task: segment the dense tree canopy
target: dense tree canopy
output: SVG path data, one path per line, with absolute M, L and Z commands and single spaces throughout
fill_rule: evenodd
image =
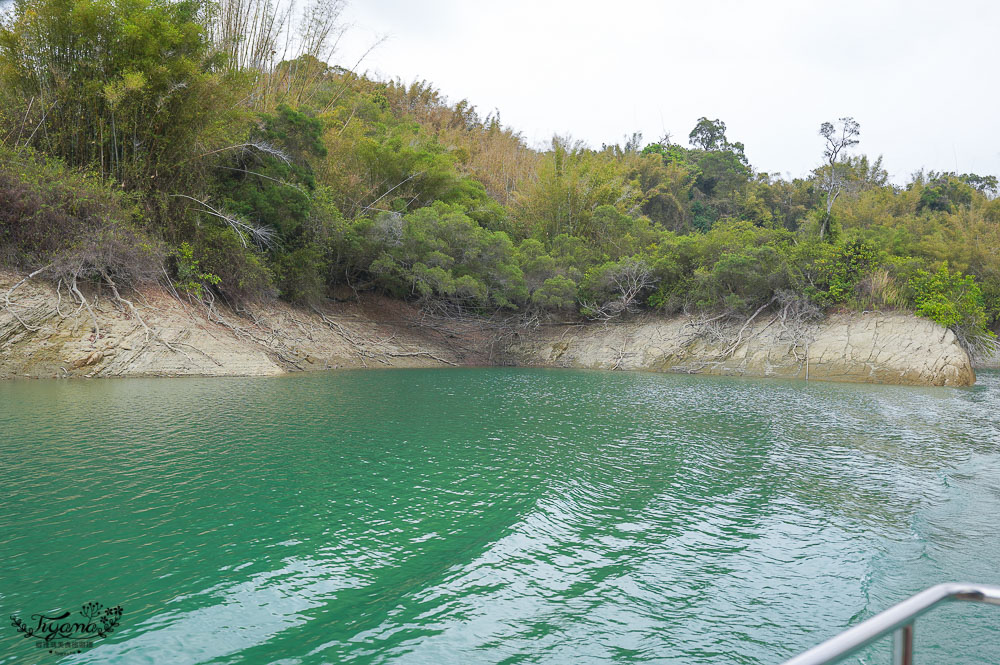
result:
M 536 151 L 494 113 L 484 117 L 465 100 L 452 104 L 426 82 L 380 81 L 324 62 L 340 7 L 305 11 L 299 34 L 311 35 L 298 52 L 280 61 L 272 57 L 279 32 L 268 23 L 241 41 L 234 24 L 254 12 L 280 21 L 265 2 L 233 0 L 215 6 L 196 0 L 16 0 L 0 32 L 0 259 L 25 270 L 55 263 L 74 279 L 102 279 L 107 273 L 129 281 L 163 273 L 194 298 L 212 294 L 238 299 L 276 295 L 298 302 L 317 301 L 341 284 L 473 313 L 536 311 L 608 318 L 644 309 L 668 312 L 706 310 L 744 314 L 795 300 L 823 308 L 908 308 L 953 328 L 971 345 L 983 341 L 1000 315 L 1000 206 L 995 175 L 920 172 L 905 187 L 891 184 L 881 161 L 858 153 L 860 126 L 852 117 L 821 124 L 816 139 L 817 168 L 806 177 L 788 180 L 755 170 L 721 119 L 699 118 L 685 147 L 666 139 L 643 146 L 641 134 L 597 150 L 562 136 Z

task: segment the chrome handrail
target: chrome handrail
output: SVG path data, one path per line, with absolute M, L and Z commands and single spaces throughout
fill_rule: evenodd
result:
M 823 665 L 835 662 L 857 651 L 888 634 L 893 633 L 892 665 L 913 665 L 913 647 L 914 625 L 915 619 L 945 600 L 963 600 L 1000 605 L 1000 586 L 996 586 L 968 583 L 946 583 L 934 586 L 919 593 L 785 662 L 784 665 Z

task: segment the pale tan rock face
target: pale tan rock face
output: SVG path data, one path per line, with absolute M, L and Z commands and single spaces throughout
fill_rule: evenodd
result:
M 213 316 L 203 306 L 180 302 L 164 289 L 153 287 L 122 296 L 131 299 L 151 333 L 124 307 L 115 304 L 108 293 L 88 292 L 101 335 L 94 335 L 92 317 L 62 289 L 60 294 L 50 283 L 34 279 L 18 288 L 11 297 L 13 311 L 0 307 L 0 378 L 187 376 L 269 376 L 297 370 L 341 368 L 440 366 L 464 361 L 462 357 L 411 325 L 394 321 L 407 313 L 378 310 L 393 322 L 374 320 L 363 307 L 346 304 L 324 307 L 326 321 L 317 312 L 274 302 L 248 307 L 239 314 L 221 308 Z M 0 272 L 0 306 L 4 303 L 2 295 L 21 278 Z
M 552 326 L 522 340 L 510 351 L 519 362 L 530 365 L 606 369 L 624 369 L 874 383 L 945 386 L 966 386 L 975 383 L 975 375 L 969 355 L 958 343 L 953 333 L 926 319 L 903 313 L 871 313 L 863 314 L 836 314 L 797 329 L 794 335 L 777 323 L 764 321 L 747 326 L 740 336 L 740 326 L 708 331 L 690 318 L 644 319 L 625 323 Z
M 962 386 L 974 384 L 975 376 L 970 358 L 951 332 L 926 319 L 898 313 L 840 314 L 793 329 L 772 318 L 746 326 L 706 327 L 687 317 L 646 317 L 608 324 L 566 324 L 546 326 L 524 333 L 502 356 L 473 323 L 470 333 L 457 335 L 428 327 L 406 304 L 386 300 L 363 305 L 340 304 L 324 306 L 324 314 L 275 302 L 249 307 L 238 314 L 224 309 L 210 315 L 204 307 L 181 303 L 164 289 L 154 287 L 130 296 L 151 334 L 124 307 L 116 306 L 107 293 L 90 293 L 101 335 L 94 335 L 90 313 L 45 281 L 33 280 L 19 287 L 12 297 L 13 312 L 0 307 L 0 377 L 57 377 L 277 375 L 288 371 L 372 367 L 426 367 L 458 364 L 479 365 L 500 361 L 518 365 L 659 371 L 917 385 Z M 16 275 L 0 273 L 0 299 L 19 279 Z

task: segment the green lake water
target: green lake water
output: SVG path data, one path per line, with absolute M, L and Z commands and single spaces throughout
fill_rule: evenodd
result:
M 282 665 L 332 663 L 454 664 L 577 663 L 774 664 L 941 580 L 1000 583 L 1000 374 L 983 372 L 972 389 L 934 389 L 622 373 L 501 369 L 340 372 L 265 378 L 5 382 L 0 385 L 0 663 L 277 663 Z M 1000 608 L 953 603 L 920 619 L 916 629 L 919 663 L 1000 663 Z M 78 609 L 90 600 L 124 609 L 117 631 L 76 655 L 50 654 L 17 634 L 8 617 Z M 847 662 L 888 663 L 887 643 Z

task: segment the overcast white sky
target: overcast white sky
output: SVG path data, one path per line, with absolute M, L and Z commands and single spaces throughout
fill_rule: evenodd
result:
M 585 0 L 353 0 L 345 14 L 355 26 L 347 36 L 340 64 L 347 66 L 377 34 L 389 37 L 359 68 L 382 77 L 429 80 L 454 102 L 466 97 L 483 112 L 499 109 L 503 122 L 521 130 L 532 145 L 545 144 L 554 133 L 568 134 L 597 148 L 639 130 L 650 143 L 668 131 L 675 142 L 687 143 L 687 134 L 700 116 L 725 120 L 730 141 L 743 141 L 752 164 L 760 170 L 794 176 L 807 174 L 821 159 L 820 122 L 851 114 L 862 124 L 860 153 L 885 156 L 885 165 L 898 182 L 919 168 L 1000 174 L 1000 86 L 996 85 L 1000 56 L 1000 1 L 840 0 L 831 3 L 806 0 L 616 0 L 604 3 Z

